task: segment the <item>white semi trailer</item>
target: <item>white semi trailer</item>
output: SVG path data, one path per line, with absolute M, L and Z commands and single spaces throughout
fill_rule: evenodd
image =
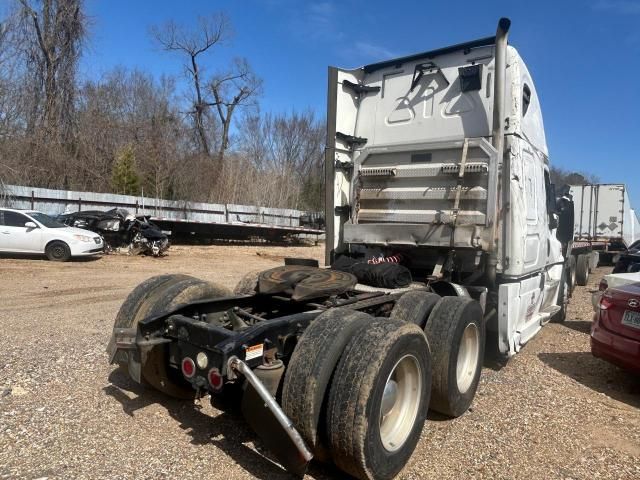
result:
M 574 258 L 570 262 L 576 265 L 576 281 L 578 285 L 586 285 L 590 270 L 595 267 L 598 263 L 609 264 L 615 263 L 615 255 L 625 251 L 632 243 L 640 238 L 640 225 L 635 211 L 632 207 L 626 186 L 622 184 L 587 184 L 585 185 L 569 185 L 569 192 L 573 198 L 574 210 L 574 237 L 571 251 Z

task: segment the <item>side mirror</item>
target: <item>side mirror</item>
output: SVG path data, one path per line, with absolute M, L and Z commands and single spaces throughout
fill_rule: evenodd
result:
M 557 202 L 558 206 L 557 216 L 558 214 L 558 229 L 556 233 L 557 238 L 563 243 L 567 243 L 573 238 L 574 228 L 574 202 L 568 198 L 564 197 Z
M 34 223 L 35 222 L 30 221 L 26 222 L 25 222 L 24 226 L 28 229 L 35 229 L 39 227 Z

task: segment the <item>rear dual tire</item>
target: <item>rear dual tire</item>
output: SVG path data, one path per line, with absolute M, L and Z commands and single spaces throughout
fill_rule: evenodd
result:
M 565 269 L 562 275 L 558 295 L 557 305 L 560 306 L 560 310 L 551 318 L 554 323 L 563 323 L 566 321 L 567 313 L 567 309 L 569 300 L 570 292 L 570 288 L 569 283 L 567 277 L 570 273 Z
M 392 478 L 402 469 L 413 452 L 423 427 L 429 402 L 431 367 L 429 347 L 422 329 L 417 325 L 387 318 L 374 318 L 365 313 L 336 307 L 324 313 L 315 319 L 302 335 L 292 355 L 285 376 L 282 394 L 283 409 L 319 460 L 332 461 L 344 471 L 362 479 L 379 479 Z
M 257 271 L 253 271 L 246 273 L 236 285 L 233 290 L 233 295 L 253 295 L 258 293 L 258 283 L 259 275 L 262 270 Z
M 577 256 L 576 265 L 576 284 L 582 286 L 586 286 L 588 282 L 589 276 L 589 270 L 590 258 L 589 254 L 581 254 Z
M 404 321 L 415 324 L 424 329 L 430 314 L 435 306 L 441 298 L 438 294 L 425 291 L 417 290 L 405 293 L 400 297 L 394 306 L 390 315 L 390 318 Z
M 321 438 L 321 417 L 326 407 L 325 397 L 331 378 L 345 347 L 353 336 L 355 331 L 369 323 L 373 318 L 368 314 L 343 308 L 334 308 L 323 313 L 316 318 L 301 336 L 292 355 L 285 374 L 282 395 L 282 408 L 293 422 L 304 439 L 312 450 L 315 457 L 321 460 L 328 460 L 329 456 L 326 446 L 326 438 Z
M 180 305 L 203 299 L 232 295 L 226 288 L 184 274 L 168 274 L 150 278 L 140 284 L 130 293 L 118 312 L 114 324 L 114 328 L 134 328 L 142 319 L 175 309 Z M 148 354 L 145 362 L 142 366 L 142 378 L 144 383 L 169 396 L 181 399 L 191 399 L 195 398 L 195 392 L 176 369 L 170 367 L 168 361 L 169 353 L 166 345 L 156 345 Z
M 420 437 L 428 412 L 431 381 L 431 362 L 429 346 L 423 332 L 417 325 L 387 318 L 375 318 L 365 327 L 358 330 L 346 346 L 336 370 L 329 390 L 325 428 L 333 461 L 342 470 L 360 479 L 392 479 L 404 467 L 411 456 Z
M 431 348 L 433 372 L 430 409 L 451 417 L 458 417 L 468 410 L 475 396 L 480 378 L 484 356 L 485 334 L 482 309 L 477 301 L 462 297 L 442 297 L 434 308 L 429 317 L 425 328 L 425 332 Z
M 572 295 L 576 285 L 576 268 L 577 264 L 575 255 L 570 255 L 568 259 L 567 265 L 568 273 L 567 281 L 569 290 L 568 291 L 570 296 Z

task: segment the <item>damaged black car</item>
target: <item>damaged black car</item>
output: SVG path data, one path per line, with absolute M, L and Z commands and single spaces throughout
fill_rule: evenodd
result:
M 105 254 L 118 249 L 127 249 L 129 254 L 144 254 L 158 257 L 164 255 L 170 245 L 168 236 L 157 226 L 144 217 L 136 217 L 125 209 L 116 208 L 106 211 L 92 210 L 61 214 L 57 217 L 58 221 L 66 225 L 89 230 L 99 234 L 104 238 Z

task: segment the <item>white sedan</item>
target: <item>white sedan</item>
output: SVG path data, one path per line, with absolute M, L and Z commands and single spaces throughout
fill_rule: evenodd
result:
M 77 228 L 67 226 L 40 212 L 0 208 L 0 252 L 16 253 L 45 254 L 50 261 L 66 261 L 72 257 L 94 255 L 101 253 L 104 247 L 102 238 L 93 232 Z

